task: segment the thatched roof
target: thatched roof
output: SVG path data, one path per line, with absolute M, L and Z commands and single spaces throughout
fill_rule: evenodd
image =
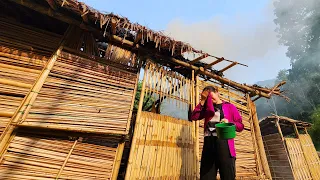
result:
M 103 13 L 88 6 L 84 3 L 73 0 L 2 0 L 0 4 L 4 14 L 13 14 L 25 22 L 33 21 L 30 25 L 62 35 L 70 25 L 80 28 L 83 31 L 89 32 L 89 37 L 94 39 L 97 47 L 107 44 L 114 45 L 135 53 L 141 57 L 145 57 L 153 60 L 160 64 L 170 67 L 174 71 L 178 72 L 186 76 L 191 76 L 191 70 L 193 70 L 203 78 L 210 81 L 215 80 L 226 86 L 231 87 L 237 90 L 250 93 L 251 96 L 257 96 L 270 98 L 273 94 L 282 96 L 278 86 L 276 86 L 272 89 L 250 86 L 238 83 L 223 77 L 223 73 L 234 66 L 243 64 L 208 54 L 194 48 L 187 43 L 175 40 L 165 35 L 161 32 L 154 31 L 146 27 L 139 24 L 130 22 L 127 18 L 116 15 L 112 13 Z M 214 65 L 226 60 L 229 65 L 220 70 L 214 69 Z M 192 60 L 186 59 L 183 55 L 185 52 L 194 53 L 197 57 Z M 216 59 L 208 64 L 201 62 L 204 58 L 211 57 Z M 106 51 L 105 45 L 101 51 Z
M 117 15 L 113 13 L 104 13 L 97 10 L 89 6 L 82 2 L 75 0 L 47 0 L 50 5 L 53 9 L 62 9 L 68 11 L 73 14 L 73 15 L 83 19 L 86 23 L 90 24 L 94 24 L 104 31 L 108 31 L 111 30 L 112 34 L 116 34 L 121 36 L 125 38 L 134 38 L 135 42 L 142 45 L 147 42 L 154 42 L 155 45 L 154 48 L 169 50 L 172 54 L 176 53 L 180 54 L 184 52 L 188 52 L 203 53 L 201 50 L 197 50 L 187 43 L 182 42 L 165 35 L 161 32 L 155 31 L 137 23 L 130 22 L 128 18 Z

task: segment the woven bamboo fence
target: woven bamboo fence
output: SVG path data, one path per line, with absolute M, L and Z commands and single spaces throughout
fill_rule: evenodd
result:
M 263 137 L 264 146 L 266 151 L 268 161 L 269 165 L 272 175 L 272 179 L 278 180 L 294 180 L 293 172 L 291 166 L 289 157 L 287 153 L 286 147 L 279 134 L 278 133 L 276 134 L 272 134 L 264 136 Z
M 129 179 L 148 179 L 152 178 L 159 179 L 195 179 L 194 160 L 194 151 L 192 123 L 184 120 L 172 118 L 173 117 L 146 112 L 142 112 L 141 117 L 136 121 L 139 121 L 136 127 L 138 131 L 135 131 L 136 135 L 136 145 L 131 146 L 134 156 L 131 164 L 127 165 L 130 170 L 128 175 Z
M 115 157 L 117 150 L 118 142 L 109 138 L 108 137 L 107 142 L 105 138 L 84 138 L 80 137 L 70 138 L 64 136 L 44 135 L 38 135 L 30 133 L 17 133 L 11 140 L 9 146 L 0 163 L 0 175 L 1 179 L 111 179 Z
M 295 179 L 300 180 L 305 180 L 303 179 L 311 180 L 312 178 L 309 170 L 308 165 L 304 156 L 304 153 L 301 146 L 299 139 L 295 138 L 285 138 L 286 145 L 290 159 L 291 159 L 292 167 Z
M 237 133 L 235 140 L 235 145 L 237 154 L 236 165 L 236 179 L 264 179 L 266 174 L 264 166 L 268 166 L 266 156 L 261 156 L 261 150 L 258 145 L 258 141 L 262 141 L 261 135 L 257 135 L 258 133 L 254 127 L 258 122 L 255 122 L 253 119 L 255 115 L 251 112 L 255 111 L 255 107 L 251 101 L 246 94 L 227 88 L 221 88 L 221 86 L 217 84 L 203 81 L 199 80 L 197 84 L 199 95 L 198 97 L 200 98 L 200 94 L 203 88 L 207 86 L 212 86 L 217 87 L 222 99 L 235 105 L 240 113 L 243 119 L 242 121 L 245 127 L 241 133 Z M 201 160 L 201 157 L 203 144 L 204 124 L 203 126 L 204 121 L 200 121 L 199 126 L 199 155 L 198 159 Z M 262 164 L 262 158 L 265 158 L 266 165 Z
M 195 162 L 195 154 L 194 149 L 195 143 L 195 136 L 194 123 L 189 121 L 175 118 L 165 115 L 148 112 L 142 112 L 142 103 L 145 95 L 152 96 L 156 99 L 162 100 L 167 99 L 169 103 L 175 104 L 177 109 L 187 109 L 193 100 L 192 96 L 193 90 L 191 80 L 184 77 L 175 72 L 173 72 L 168 68 L 159 66 L 155 64 L 148 62 L 144 70 L 144 76 L 138 110 L 131 147 L 130 154 L 125 179 L 148 179 L 152 178 L 159 179 L 196 179 Z
M 319 179 L 320 179 L 320 160 L 311 138 L 309 134 L 300 134 L 299 137 L 300 142 L 307 162 L 311 175 L 314 180 Z

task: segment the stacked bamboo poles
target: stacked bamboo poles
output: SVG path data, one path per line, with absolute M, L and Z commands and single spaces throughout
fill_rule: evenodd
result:
M 199 80 L 198 86 L 199 86 L 198 98 L 200 99 L 200 94 L 203 88 L 207 86 L 212 86 L 217 87 L 222 99 L 222 100 L 233 103 L 238 109 L 242 117 L 242 121 L 245 127 L 245 128 L 241 133 L 237 133 L 235 140 L 235 145 L 237 153 L 236 168 L 236 176 L 238 179 L 245 178 L 264 178 L 264 172 L 260 170 L 262 170 L 262 166 L 260 157 L 259 152 L 259 148 L 257 144 L 257 140 L 254 129 L 254 125 L 252 121 L 252 115 L 248 106 L 248 102 L 247 98 L 245 94 L 227 89 L 221 88 L 219 85 Z M 199 158 L 201 157 L 203 144 L 204 122 L 200 120 L 199 127 Z
M 32 108 L 27 118 L 19 123 L 24 126 L 43 127 L 57 129 L 100 133 L 127 134 L 127 126 L 133 98 L 134 89 L 136 82 L 137 75 L 132 73 L 98 63 L 78 56 L 63 52 L 57 61 L 39 94 L 37 100 L 32 104 Z
M 37 57 L 37 59 L 42 59 L 42 57 L 50 57 L 53 51 L 54 51 L 58 48 L 62 35 L 60 35 L 46 31 L 34 28 L 29 26 L 23 25 L 12 20 L 5 18 L 0 18 L 0 31 L 1 35 L 0 40 L 0 44 L 6 46 L 12 47 L 21 50 L 25 51 L 30 51 L 29 57 Z
M 310 180 L 312 179 L 308 166 L 308 165 L 304 156 L 304 153 L 300 144 L 300 140 L 295 138 L 285 138 L 286 145 L 287 149 L 291 162 L 294 175 L 295 179 L 300 180 L 305 180 L 303 179 Z
M 94 140 L 94 138 L 81 138 L 78 140 L 70 140 L 66 137 L 56 137 L 41 135 L 42 136 L 19 133 L 11 140 L 8 150 L 1 161 L 0 170 L 0 175 L 1 179 L 81 179 L 111 179 L 113 164 L 117 147 L 117 142 L 113 141 L 108 141 Z
M 135 135 L 136 143 L 131 148 L 133 151 L 132 163 L 128 164 L 129 172 L 127 170 L 126 179 L 148 179 L 152 178 L 157 179 L 195 179 L 194 158 L 193 141 L 194 135 L 192 126 L 192 122 L 185 121 L 167 116 L 145 112 L 141 112 L 140 119 L 137 119 L 139 131 L 135 131 Z
M 145 89 L 146 96 L 151 95 L 155 96 L 155 99 L 162 99 L 167 98 L 167 102 L 170 103 L 175 104 L 177 108 L 181 109 L 188 110 L 190 104 L 194 103 L 191 96 L 191 91 L 192 89 L 191 84 L 191 80 L 182 76 L 176 72 L 174 72 L 167 68 L 151 63 L 145 67 L 146 75 L 145 79 L 146 83 L 146 91 Z
M 318 155 L 311 138 L 309 134 L 299 134 L 299 139 L 305 156 L 309 169 L 313 179 L 320 179 L 320 160 Z
M 264 136 L 263 135 L 263 140 L 268 162 L 272 176 L 272 179 L 277 179 L 294 180 L 293 172 L 290 164 L 290 160 L 287 154 L 286 148 L 284 143 L 279 133 L 275 133 L 277 134 L 272 134 Z

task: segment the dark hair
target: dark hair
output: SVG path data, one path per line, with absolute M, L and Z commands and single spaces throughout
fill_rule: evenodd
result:
M 209 90 L 211 92 L 217 92 L 218 91 L 215 87 L 211 86 L 207 86 L 202 90 L 204 91 Z

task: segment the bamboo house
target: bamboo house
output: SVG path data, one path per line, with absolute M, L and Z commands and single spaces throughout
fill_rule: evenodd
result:
M 198 179 L 201 151 L 203 140 L 203 123 L 189 121 L 185 118 L 177 118 L 162 111 L 163 104 L 173 105 L 176 110 L 188 113 L 199 101 L 200 92 L 205 85 L 212 85 L 218 87 L 223 99 L 236 105 L 243 118 L 245 130 L 237 135 L 236 146 L 238 153 L 236 164 L 237 168 L 237 179 L 272 179 L 261 135 L 254 101 L 260 97 L 269 98 L 273 95 L 281 96 L 279 88 L 283 82 L 271 89 L 237 83 L 224 77 L 223 73 L 234 66 L 243 64 L 220 57 L 214 56 L 193 48 L 189 44 L 178 41 L 114 14 L 102 13 L 77 0 L 0 0 L 0 174 L 0 179 L 148 179 L 152 178 L 165 179 Z M 222 69 L 216 69 L 215 65 L 222 62 L 230 64 Z M 187 59 L 185 53 L 195 54 L 195 59 Z M 152 106 L 144 109 L 144 105 L 153 98 Z M 214 59 L 209 63 L 200 62 L 206 58 Z M 143 77 L 139 85 L 140 72 Z
M 300 180 L 309 179 L 316 180 L 320 179 L 320 160 L 311 138 L 308 133 L 307 128 L 312 127 L 310 123 L 294 120 L 286 117 L 276 116 L 271 116 L 265 118 L 260 121 L 260 126 L 264 144 L 265 150 L 267 154 L 267 158 L 272 175 L 273 179 L 291 179 Z

